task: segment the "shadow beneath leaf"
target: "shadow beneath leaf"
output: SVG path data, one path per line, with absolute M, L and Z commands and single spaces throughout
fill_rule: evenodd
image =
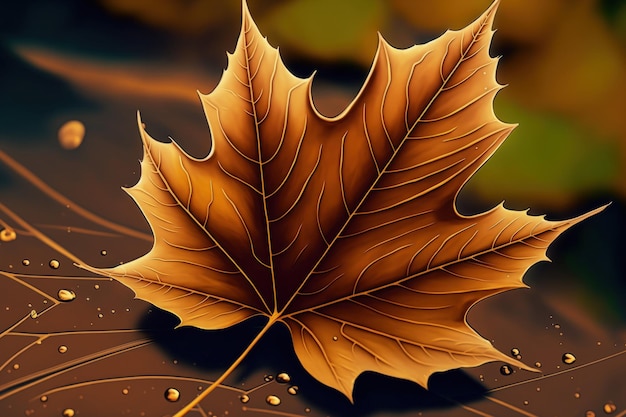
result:
M 237 369 L 235 378 L 237 383 L 248 381 L 247 386 L 252 387 L 257 384 L 248 382 L 259 373 L 274 375 L 285 371 L 291 376 L 291 383 L 299 387 L 298 394 L 300 401 L 320 414 L 336 416 L 358 416 L 367 417 L 392 413 L 413 413 L 431 409 L 457 408 L 459 403 L 466 403 L 483 398 L 487 389 L 463 371 L 455 370 L 433 375 L 429 381 L 429 390 L 424 389 L 415 383 L 370 372 L 363 373 L 356 381 L 353 404 L 341 393 L 318 382 L 301 366 L 292 347 L 290 334 L 285 326 L 275 325 L 264 337 Z M 186 365 L 207 374 L 206 379 L 215 379 L 234 361 L 264 325 L 266 318 L 255 318 L 225 330 L 207 331 L 189 327 L 174 328 L 179 323 L 176 317 L 155 307 L 151 313 L 145 316 L 140 326 L 168 356 L 177 359 L 180 365 Z

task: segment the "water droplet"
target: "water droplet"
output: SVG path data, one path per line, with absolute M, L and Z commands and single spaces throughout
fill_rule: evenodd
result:
M 588 410 L 587 412 L 586 410 L 585 417 L 594 417 L 596 416 L 595 412 L 594 412 L 590 410 Z
M 307 413 L 310 413 L 311 411 L 311 409 L 307 407 L 308 408 L 306 408 L 303 410 Z
M 9 228 L 6 228 L 0 231 L 0 240 L 6 242 L 12 241 L 16 239 L 17 236 L 15 231 L 14 230 Z
M 527 400 L 523 401 L 524 406 L 525 405 L 528 405 L 530 403 L 528 402 L 530 401 Z
M 515 357 L 516 356 L 520 355 L 521 353 L 519 349 L 517 348 L 512 348 L 511 351 L 511 355 Z
M 604 404 L 603 409 L 603 411 L 607 414 L 611 414 L 615 412 L 617 408 L 616 405 L 611 402 Z
M 337 341 L 338 339 L 338 337 L 337 336 L 333 336 L 332 339 L 333 341 Z
M 29 266 L 30 264 L 30 260 L 28 259 L 23 259 L 22 261 L 22 265 L 25 266 Z
M 16 370 L 18 370 L 20 367 L 20 365 L 16 363 L 16 364 L 13 365 L 13 369 Z
M 512 369 L 507 365 L 502 365 L 500 369 L 500 373 L 503 375 L 509 375 L 513 373 Z
M 107 251 L 105 250 L 101 250 L 100 253 L 102 256 L 106 256 L 107 255 Z
M 289 375 L 288 374 L 283 372 L 284 373 L 279 373 L 276 378 L 276 381 L 279 383 L 287 383 L 291 381 L 291 379 Z
M 60 301 L 67 302 L 74 300 L 76 298 L 76 294 L 73 291 L 65 289 L 60 289 L 58 292 L 58 298 Z
M 60 265 L 60 262 L 58 260 L 54 259 L 53 259 L 49 261 L 49 267 L 53 269 L 58 269 Z
M 563 354 L 562 359 L 563 363 L 568 364 L 572 364 L 576 361 L 576 357 L 571 353 L 568 352 Z
M 125 388 L 122 390 L 122 394 L 125 395 L 129 394 L 129 389 Z
M 265 375 L 264 377 L 264 381 L 266 382 L 270 382 L 275 379 L 274 378 L 272 375 Z
M 164 396 L 167 401 L 173 402 L 177 402 L 180 398 L 180 393 L 177 389 L 173 388 L 169 388 L 165 391 Z
M 60 345 L 58 348 L 58 352 L 62 354 L 67 352 L 68 351 L 68 347 L 64 345 Z
M 99 284 L 95 284 L 94 287 L 94 289 L 99 290 L 100 288 Z
M 30 316 L 32 319 L 36 319 L 38 316 L 38 314 L 36 310 L 31 310 L 30 312 Z
M 75 413 L 74 409 L 68 408 L 64 410 L 63 409 L 62 416 L 65 417 L 74 417 Z
M 98 318 L 103 318 L 103 314 L 101 312 L 99 315 L 98 313 Z
M 240 402 L 244 404 L 249 402 L 250 401 L 250 397 L 246 394 L 243 394 L 239 396 Z
M 541 362 L 538 361 L 534 363 L 535 367 L 539 368 L 543 367 L 542 366 Z
M 555 329 L 559 329 L 562 327 L 558 324 L 555 324 L 554 327 Z
M 582 396 L 581 395 L 579 392 L 575 392 L 574 395 L 575 398 L 578 399 Z
M 273 406 L 277 406 L 280 405 L 281 401 L 280 398 L 274 395 L 270 395 L 266 397 L 266 403 Z
M 60 144 L 63 149 L 70 150 L 75 149 L 80 146 L 83 140 L 85 133 L 85 128 L 84 124 L 79 121 L 75 120 L 70 120 L 61 126 L 58 131 L 58 139 Z
M 299 387 L 295 385 L 291 386 L 287 389 L 288 393 L 292 395 L 296 395 L 298 393 Z
M 42 395 L 40 398 L 41 403 L 42 402 L 46 402 L 48 401 L 48 397 L 46 395 Z

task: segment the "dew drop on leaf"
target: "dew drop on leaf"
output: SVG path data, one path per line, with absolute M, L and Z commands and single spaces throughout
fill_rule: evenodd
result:
M 574 396 L 577 400 L 578 399 L 582 396 L 581 395 L 579 392 L 575 392 L 577 393 L 574 393 Z
M 68 347 L 64 345 L 60 345 L 58 348 L 58 352 L 62 354 L 67 352 L 68 351 Z
M 58 131 L 58 139 L 61 146 L 65 149 L 70 150 L 75 149 L 80 146 L 83 140 L 85 133 L 85 128 L 84 124 L 79 121 L 75 120 L 70 120 L 61 126 Z
M 590 410 L 588 410 L 587 412 L 586 410 L 585 417 L 594 417 L 596 416 L 595 412 L 594 412 Z
M 534 363 L 535 367 L 539 368 L 543 367 L 542 366 L 541 362 L 538 361 Z
M 17 236 L 15 231 L 12 229 L 6 228 L 0 231 L 0 240 L 6 242 L 12 241 L 16 239 Z
M 122 394 L 126 395 L 129 394 L 129 389 L 125 388 L 122 390 Z
M 102 255 L 100 256 L 105 256 L 107 255 L 107 251 L 105 250 L 101 250 L 100 254 Z
M 299 387 L 295 385 L 291 386 L 287 389 L 288 393 L 292 395 L 296 395 L 298 393 Z
M 94 287 L 94 289 L 99 290 L 97 289 L 101 289 L 100 288 L 99 284 L 95 284 Z
M 49 267 L 53 269 L 58 269 L 60 265 L 60 262 L 58 260 L 54 259 L 53 259 L 49 261 Z
M 500 369 L 500 373 L 503 375 L 509 375 L 513 373 L 512 369 L 507 365 L 502 365 Z
M 333 341 L 337 341 L 338 339 L 338 337 L 337 336 L 333 336 L 332 339 Z
M 63 410 L 62 415 L 64 417 L 74 417 L 75 413 L 75 412 L 73 409 L 69 408 Z
M 290 382 L 291 378 L 290 378 L 289 374 L 282 372 L 284 373 L 279 373 L 276 378 L 276 381 L 279 383 L 286 383 Z
M 13 369 L 16 370 L 18 370 L 20 367 L 20 365 L 16 363 L 16 364 L 13 365 Z
M 60 289 L 57 295 L 59 300 L 64 302 L 68 302 L 72 301 L 76 298 L 76 294 L 73 291 L 65 289 Z
M 272 375 L 265 375 L 264 377 L 264 381 L 266 382 L 270 382 L 275 379 L 274 378 Z
M 611 402 L 604 404 L 603 409 L 603 411 L 607 414 L 611 414 L 615 412 L 617 408 L 615 404 Z
M 239 398 L 240 402 L 244 404 L 249 402 L 250 401 L 250 397 L 246 394 L 242 394 Z
M 36 319 L 38 316 L 38 314 L 36 310 L 31 310 L 30 312 L 30 316 L 32 319 Z
M 30 260 L 28 259 L 23 259 L 22 261 L 22 265 L 25 266 L 29 266 L 30 264 Z
M 180 398 L 180 393 L 177 389 L 173 388 L 169 388 L 165 391 L 164 396 L 167 401 L 173 402 L 177 402 Z
M 576 357 L 571 353 L 567 352 L 569 353 L 564 353 L 562 357 L 562 362 L 566 364 L 572 364 L 576 361 Z
M 270 395 L 266 397 L 266 403 L 273 406 L 277 406 L 280 405 L 281 401 L 280 398 L 274 395 Z
M 48 397 L 45 395 L 44 395 L 40 397 L 40 401 L 42 402 L 46 402 L 48 401 Z

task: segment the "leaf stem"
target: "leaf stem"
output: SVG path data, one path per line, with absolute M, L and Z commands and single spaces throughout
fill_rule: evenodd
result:
M 231 365 L 230 367 L 223 372 L 221 376 L 217 379 L 204 391 L 187 404 L 187 405 L 176 413 L 173 417 L 183 417 L 220 385 L 238 366 L 245 358 L 252 349 L 275 322 L 279 316 L 276 313 L 269 318 L 269 320 L 265 326 L 248 345 L 247 347 Z

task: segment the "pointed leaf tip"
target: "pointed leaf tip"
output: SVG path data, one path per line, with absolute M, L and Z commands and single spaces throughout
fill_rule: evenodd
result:
M 493 21 L 494 23 L 496 13 L 500 5 L 500 0 L 494 0 L 489 7 L 475 22 L 484 22 L 484 24 L 487 24 L 490 29 L 495 32 L 495 29 L 493 29 Z

